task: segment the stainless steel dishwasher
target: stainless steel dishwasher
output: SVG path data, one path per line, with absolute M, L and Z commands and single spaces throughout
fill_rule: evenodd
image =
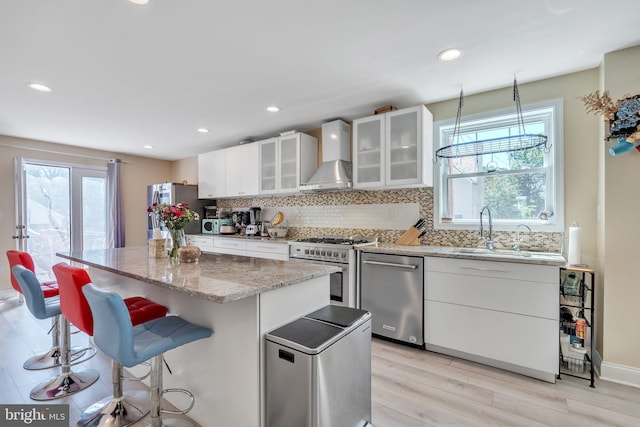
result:
M 424 346 L 423 324 L 424 290 L 424 257 L 405 256 L 362 252 L 360 260 L 360 283 L 361 309 L 366 310 L 372 313 L 372 334 L 385 337 L 419 346 Z

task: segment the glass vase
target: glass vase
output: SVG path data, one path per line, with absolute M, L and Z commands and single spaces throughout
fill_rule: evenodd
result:
M 175 229 L 169 228 L 169 237 L 166 244 L 167 255 L 171 261 L 179 262 L 179 247 L 186 245 L 186 240 L 184 230 L 185 229 L 181 228 Z

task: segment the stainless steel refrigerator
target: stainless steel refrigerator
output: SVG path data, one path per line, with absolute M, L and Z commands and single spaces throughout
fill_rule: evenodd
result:
M 170 204 L 183 203 L 187 203 L 191 209 L 199 214 L 200 218 L 204 216 L 204 204 L 211 204 L 212 201 L 198 200 L 198 188 L 194 185 L 186 185 L 178 183 L 163 183 L 161 184 L 152 184 L 147 187 L 147 202 L 148 206 L 154 203 L 166 203 Z M 201 233 L 201 220 L 197 220 L 187 224 L 184 229 L 186 234 L 197 234 Z M 148 216 L 148 239 L 152 239 L 153 229 L 152 218 Z M 164 238 L 167 238 L 168 230 L 161 224 L 162 233 Z

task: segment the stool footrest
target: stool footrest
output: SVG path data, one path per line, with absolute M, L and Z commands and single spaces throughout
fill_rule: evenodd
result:
M 189 391 L 185 389 L 179 388 L 170 388 L 162 390 L 162 394 L 176 392 L 182 393 L 187 395 L 191 400 L 190 404 L 187 409 L 181 410 L 177 410 L 177 411 L 165 409 L 161 409 L 159 412 L 172 414 L 177 415 L 183 415 L 188 413 L 193 407 L 195 403 L 195 398 L 193 394 Z
M 144 375 L 139 377 L 135 376 L 127 376 L 123 375 L 121 376 L 121 380 L 134 381 L 141 381 L 149 377 L 151 373 L 151 366 L 150 362 L 146 361 L 147 362 L 143 362 L 139 365 L 144 365 L 149 367 L 149 371 L 144 374 Z

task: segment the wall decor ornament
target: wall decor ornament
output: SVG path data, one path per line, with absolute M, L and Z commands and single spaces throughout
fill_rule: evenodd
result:
M 620 154 L 625 152 L 632 151 L 625 143 L 633 145 L 640 152 L 640 95 L 626 96 L 614 102 L 607 90 L 602 93 L 595 91 L 581 98 L 586 108 L 587 112 L 601 115 L 609 121 L 609 126 L 610 132 L 606 137 L 607 140 L 615 139 L 617 144 L 608 151 L 613 155 Z

